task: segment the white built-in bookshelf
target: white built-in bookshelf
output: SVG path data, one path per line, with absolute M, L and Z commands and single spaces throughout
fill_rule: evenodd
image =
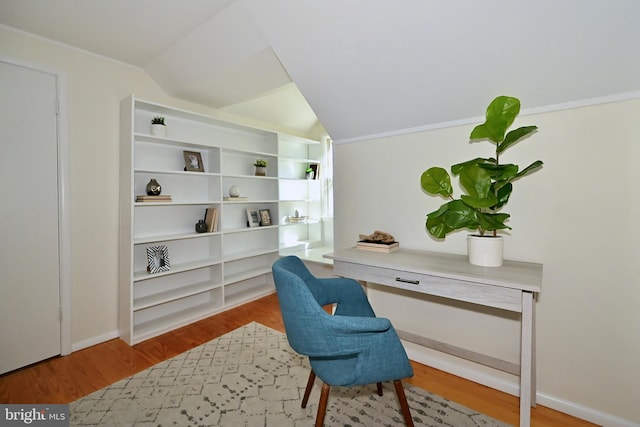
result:
M 305 172 L 310 164 L 320 165 L 322 154 L 319 142 L 235 124 L 212 117 L 142 100 L 132 95 L 121 102 L 121 125 L 119 322 L 120 336 L 131 345 L 275 291 L 270 266 L 281 255 L 307 250 L 315 246 L 322 246 L 321 188 L 319 179 L 306 179 Z M 137 202 L 135 197 L 146 194 L 146 185 L 152 179 L 158 180 L 162 188 L 161 196 L 172 196 L 170 201 Z M 159 247 L 166 251 L 168 267 L 153 273 L 148 271 L 148 250 Z M 195 232 L 195 224 L 205 217 L 206 209 L 216 209 L 218 217 L 218 230 L 202 233 Z M 249 226 L 247 210 L 259 212 L 268 210 L 271 221 L 270 225 Z M 184 151 L 199 153 L 204 171 L 185 170 Z M 154 116 L 165 117 L 166 136 L 150 135 L 150 122 Z M 256 176 L 253 164 L 259 158 L 268 162 L 265 176 Z M 229 199 L 229 190 L 233 185 L 240 190 L 240 197 Z

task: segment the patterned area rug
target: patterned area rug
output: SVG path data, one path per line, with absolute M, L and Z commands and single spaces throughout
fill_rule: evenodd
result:
M 290 348 L 284 334 L 254 322 L 84 397 L 70 405 L 70 426 L 194 426 L 255 427 L 313 426 L 315 419 L 320 392 L 321 381 L 317 379 L 306 409 L 299 407 L 309 373 L 308 361 Z M 325 422 L 325 426 L 386 426 L 405 425 L 392 384 L 384 384 L 384 396 L 378 396 L 374 386 L 348 388 L 332 387 Z M 505 424 L 406 383 L 405 390 L 415 424 L 427 426 L 507 426 Z

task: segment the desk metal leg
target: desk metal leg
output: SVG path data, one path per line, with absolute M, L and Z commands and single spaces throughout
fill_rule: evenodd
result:
M 530 427 L 531 408 L 535 403 L 535 392 L 533 376 L 533 353 L 534 349 L 533 332 L 533 293 L 524 291 L 522 295 L 521 341 L 520 404 L 520 427 Z

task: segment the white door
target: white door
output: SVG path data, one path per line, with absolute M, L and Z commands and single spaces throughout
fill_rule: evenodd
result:
M 0 374 L 61 353 L 59 230 L 57 117 L 56 112 L 57 84 L 55 75 L 0 61 Z

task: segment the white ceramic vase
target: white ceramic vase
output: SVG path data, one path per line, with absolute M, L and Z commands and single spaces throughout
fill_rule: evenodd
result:
M 503 263 L 503 252 L 504 240 L 502 236 L 490 236 L 468 235 L 467 240 L 468 257 L 470 264 L 487 267 L 500 267 Z
M 236 185 L 231 185 L 229 189 L 229 196 L 232 197 L 239 197 L 240 195 L 240 191 L 238 186 Z

